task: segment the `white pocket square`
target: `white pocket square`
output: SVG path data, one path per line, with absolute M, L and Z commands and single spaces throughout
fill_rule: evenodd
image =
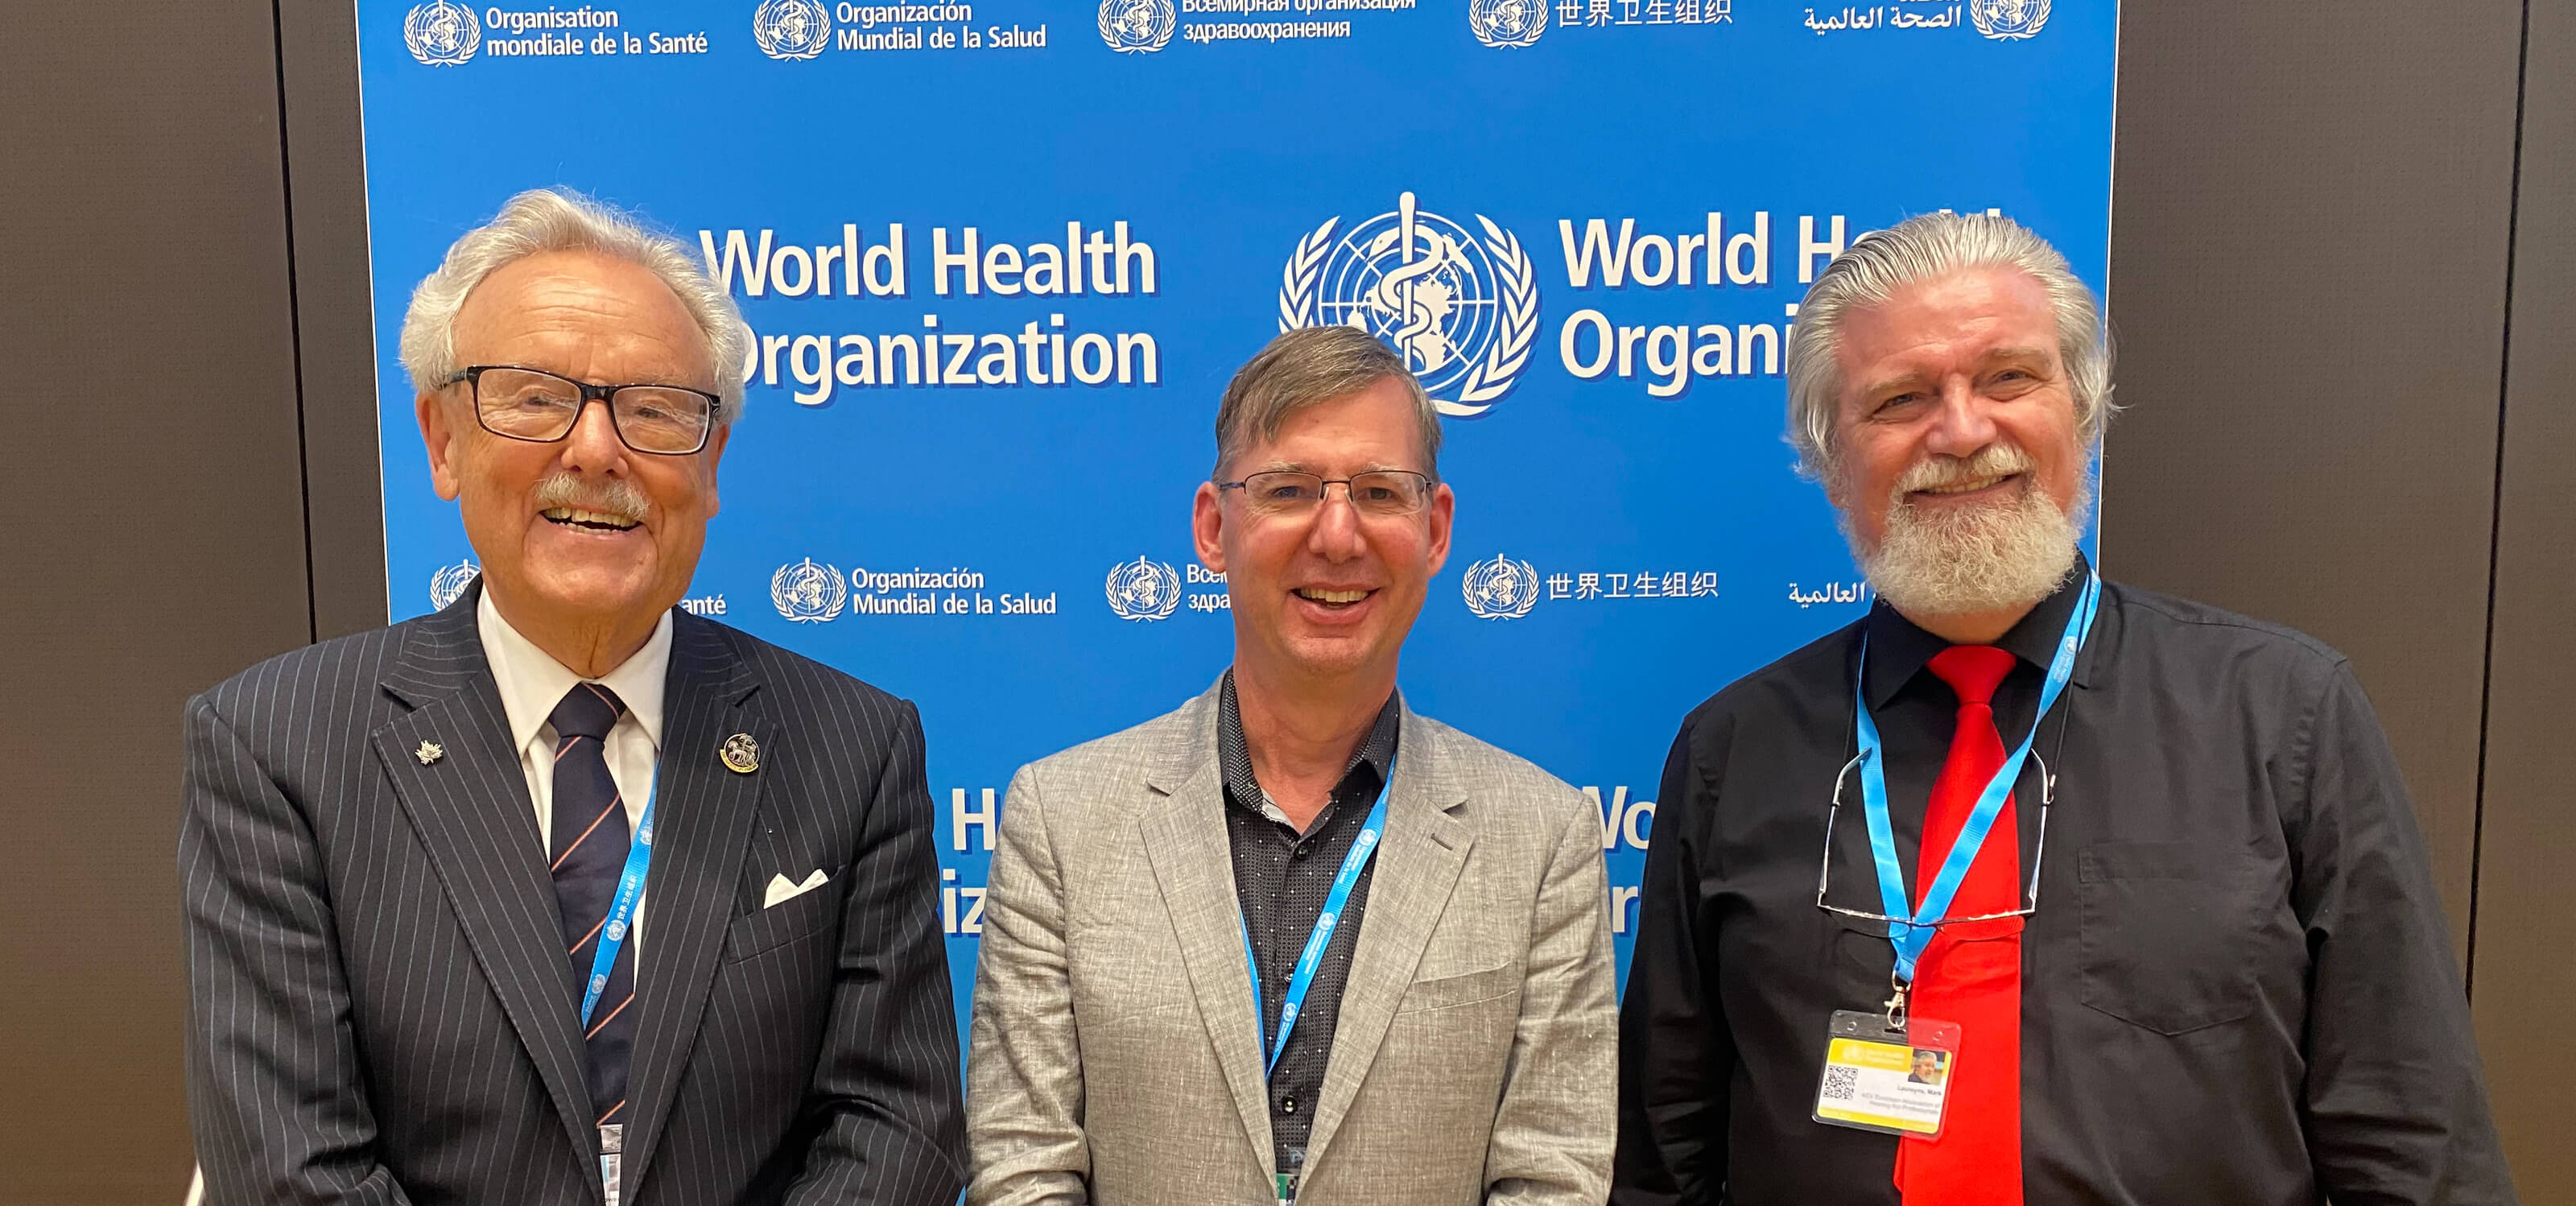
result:
M 829 878 L 822 869 L 816 868 L 800 883 L 791 881 L 783 874 L 774 875 L 765 891 L 764 910 L 823 886 Z

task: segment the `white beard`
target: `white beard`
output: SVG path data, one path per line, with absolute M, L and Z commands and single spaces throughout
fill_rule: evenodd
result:
M 1875 548 L 1864 547 L 1846 513 L 1841 526 L 1871 586 L 1890 604 L 1911 616 L 1967 615 L 2026 608 L 2052 595 L 2075 564 L 2079 530 L 2093 498 L 2091 474 L 2086 472 L 2071 506 L 2062 512 L 2029 476 L 2023 477 L 2019 497 L 1980 507 L 1929 511 L 1904 501 L 1907 493 L 1947 480 L 1964 480 L 1999 472 L 2028 471 L 2033 465 L 2019 450 L 1996 445 L 1947 471 L 1926 464 L 1909 473 L 1892 493 L 1881 539 Z

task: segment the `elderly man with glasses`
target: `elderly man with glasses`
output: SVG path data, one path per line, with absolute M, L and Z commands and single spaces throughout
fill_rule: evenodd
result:
M 1399 651 L 1449 547 L 1454 498 L 1437 476 L 1438 416 L 1402 359 L 1362 331 L 1330 327 L 1284 333 L 1234 377 L 1217 413 L 1217 472 L 1198 487 L 1192 521 L 1199 557 L 1227 580 L 1236 636 L 1232 669 L 1179 711 L 1022 768 L 1009 787 L 989 889 L 969 1061 L 972 1203 L 982 1206 L 1163 1206 L 1167 1203 L 1600 1203 L 1607 1190 L 1612 1130 L 1612 964 L 1597 813 L 1580 794 L 1531 765 L 1409 710 L 1396 686 Z
M 401 340 L 436 490 L 459 505 L 482 579 L 443 612 L 278 657 L 190 701 L 181 853 L 190 981 L 187 1082 L 209 1203 L 951 1203 L 964 1178 L 954 1019 L 941 937 L 922 734 L 911 704 L 678 607 L 717 505 L 717 468 L 739 408 L 743 325 L 727 295 L 679 243 L 578 197 L 538 190 L 458 240 L 414 295 Z
M 1807 294 L 1789 350 L 1790 438 L 1833 504 L 1878 600 L 1865 617 L 1725 688 L 1685 720 L 1663 777 L 1623 1015 L 1618 1187 L 1621 1206 L 2018 1206 L 2022 1203 L 2491 1206 L 2512 1202 L 2446 928 L 2399 772 L 2349 664 L 2307 636 L 2099 578 L 2078 550 L 2109 391 L 2108 355 L 2093 296 L 2053 248 L 2008 218 L 1933 213 L 1860 239 Z

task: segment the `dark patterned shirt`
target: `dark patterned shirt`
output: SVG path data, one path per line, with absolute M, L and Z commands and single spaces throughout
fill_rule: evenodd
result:
M 1302 836 L 1267 796 L 1256 780 L 1242 727 L 1234 682 L 1229 671 L 1219 698 L 1219 754 L 1226 792 L 1230 852 L 1239 903 L 1259 971 L 1263 1019 L 1262 1055 L 1268 1057 L 1291 973 L 1318 918 L 1343 861 L 1357 837 L 1395 759 L 1401 710 L 1400 694 L 1391 694 L 1325 807 Z M 1374 870 L 1374 861 L 1358 880 L 1317 971 L 1297 1022 L 1269 1080 L 1268 1098 L 1277 1167 L 1286 1172 L 1301 1164 L 1336 1031 L 1339 1002 L 1355 948 Z

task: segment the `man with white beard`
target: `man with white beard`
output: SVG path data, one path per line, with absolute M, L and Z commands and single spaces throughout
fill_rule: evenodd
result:
M 2303 634 L 2099 579 L 2076 545 L 2091 503 L 2091 455 L 2109 404 L 2108 355 L 2094 298 L 2053 248 L 2008 218 L 1938 213 L 1862 238 L 1812 286 L 1789 345 L 1790 440 L 1829 498 L 1878 598 L 1866 617 L 1725 688 L 1687 717 L 1665 769 L 1623 1009 L 1616 1203 L 1766 1206 L 2228 1203 L 2235 1206 L 2512 1203 L 2443 917 L 2399 771 L 2346 660 Z M 1924 1055 L 1949 1071 L 1934 1085 L 1909 1077 Z

